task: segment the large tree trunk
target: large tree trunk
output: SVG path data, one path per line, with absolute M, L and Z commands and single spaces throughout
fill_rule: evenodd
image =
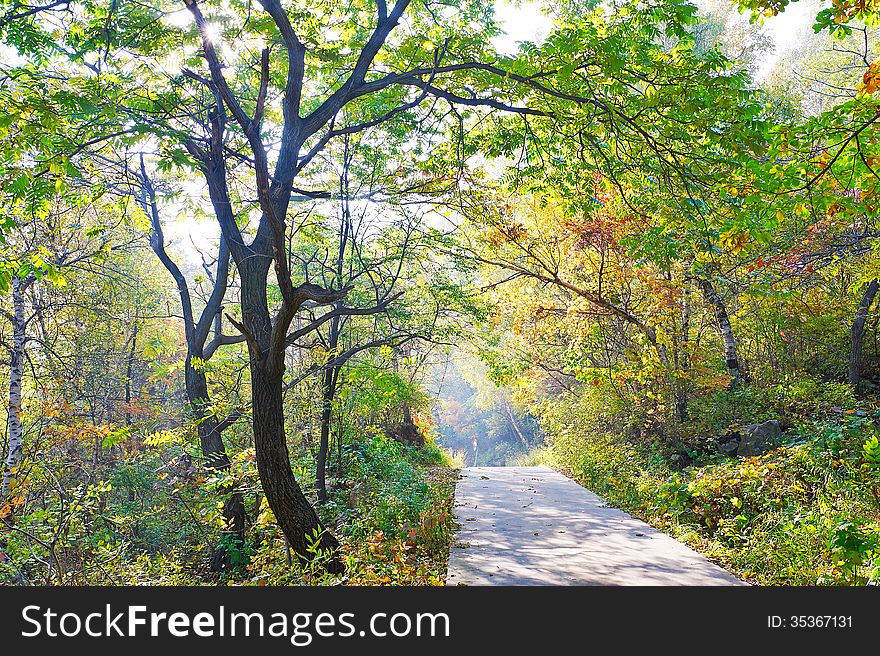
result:
M 291 470 L 288 449 L 284 429 L 282 372 L 269 372 L 264 363 L 251 361 L 251 373 L 253 425 L 257 467 L 268 503 L 291 548 L 302 561 L 308 560 L 315 556 L 309 549 L 315 541 L 315 532 L 319 535 L 318 546 L 331 556 L 325 568 L 332 573 L 340 573 L 345 570 L 338 556 L 339 543 L 329 531 L 325 530 L 311 505 L 304 495 Z
M 187 4 L 202 34 L 202 49 L 218 94 L 218 108 L 207 113 L 211 137 L 205 149 L 192 143 L 186 147 L 200 161 L 217 221 L 240 276 L 241 321 L 233 321 L 248 343 L 252 393 L 252 422 L 258 471 L 269 505 L 292 550 L 305 562 L 316 555 L 309 547 L 315 532 L 321 548 L 330 553 L 330 559 L 321 563 L 331 574 L 345 571 L 333 536 L 324 529 L 293 475 L 285 436 L 282 386 L 289 325 L 306 300 L 325 306 L 344 298 L 349 289 L 327 290 L 307 281 L 294 287 L 288 259 L 287 216 L 293 184 L 301 165 L 300 150 L 313 131 L 305 130 L 298 113 L 303 80 L 295 72 L 304 70 L 305 47 L 296 39 L 284 8 L 274 0 L 263 6 L 279 27 L 288 47 L 290 69 L 283 99 L 283 127 L 274 174 L 270 174 L 268 150 L 259 137 L 270 76 L 270 48 L 264 48 L 261 55 L 260 88 L 253 117 L 246 115 L 223 77 L 223 65 L 208 34 L 208 24 L 196 1 Z M 224 105 L 246 134 L 253 157 L 257 199 L 262 213 L 256 233 L 249 244 L 239 226 L 228 189 L 225 144 L 227 114 Z M 269 309 L 268 278 L 272 266 L 282 300 L 273 317 Z M 394 27 L 400 14 L 391 13 L 387 31 Z
M 304 495 L 291 470 L 284 428 L 283 397 L 282 388 L 286 334 L 295 313 L 302 301 L 291 297 L 289 272 L 285 270 L 286 260 L 277 258 L 284 245 L 283 237 L 284 228 L 277 225 L 271 229 L 265 213 L 256 235 L 250 244 L 246 244 L 236 225 L 231 209 L 223 165 L 222 150 L 218 150 L 210 164 L 204 170 L 216 215 L 240 275 L 240 294 L 241 322 L 233 322 L 247 340 L 250 362 L 252 405 L 252 425 L 258 471 L 267 502 L 290 547 L 301 561 L 307 561 L 315 557 L 309 548 L 314 533 L 320 534 L 320 547 L 332 555 L 324 565 L 330 573 L 342 573 L 345 567 L 338 555 L 338 542 L 321 524 L 313 508 Z M 273 325 L 268 305 L 268 272 L 274 262 L 284 301 Z M 282 191 L 276 207 L 270 208 L 275 218 L 285 216 L 290 193 Z M 326 299 L 325 303 L 339 300 L 343 295 Z
M 739 360 L 735 337 L 725 304 L 710 281 L 706 279 L 698 279 L 704 298 L 714 314 L 724 347 L 724 355 L 728 372 L 732 376 L 731 387 L 735 387 L 746 379 Z
M 878 280 L 872 280 L 866 287 L 859 304 L 854 321 L 850 329 L 850 350 L 848 368 L 848 379 L 856 394 L 860 392 L 863 363 L 863 344 L 865 332 L 865 325 L 870 308 L 880 287 Z
M 10 367 L 7 429 L 8 445 L 6 462 L 0 495 L 0 501 L 9 495 L 16 471 L 21 461 L 23 446 L 23 430 L 21 418 L 22 406 L 22 386 L 26 338 L 25 291 L 33 280 L 32 276 L 21 278 L 14 276 L 12 282 L 13 314 L 11 318 L 13 331 Z
M 198 370 L 192 365 L 191 357 L 187 357 L 185 378 L 187 395 L 194 421 L 196 422 L 200 441 L 201 450 L 207 466 L 212 469 L 224 469 L 229 467 L 230 463 L 216 417 L 209 412 L 210 398 L 208 391 L 207 380 L 204 372 Z

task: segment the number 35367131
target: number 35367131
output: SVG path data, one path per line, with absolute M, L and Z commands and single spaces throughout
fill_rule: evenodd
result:
M 767 619 L 769 628 L 852 628 L 852 616 L 838 615 L 796 615 L 785 617 L 786 616 L 770 615 Z

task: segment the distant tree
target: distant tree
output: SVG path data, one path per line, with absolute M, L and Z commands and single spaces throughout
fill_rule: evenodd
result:
M 48 200 L 45 210 L 34 217 L 20 214 L 10 237 L 1 249 L 4 271 L 0 272 L 0 285 L 10 296 L 9 309 L 2 309 L 0 315 L 7 320 L 11 329 L 10 340 L 2 343 L 9 353 L 9 367 L 7 417 L 7 448 L 3 478 L 0 487 L 0 499 L 8 498 L 24 449 L 22 415 L 23 389 L 28 344 L 36 337 L 36 328 L 50 319 L 51 314 L 58 311 L 58 306 L 43 295 L 33 293 L 35 285 L 65 285 L 68 270 L 75 271 L 90 260 L 100 260 L 111 247 L 122 248 L 119 231 L 113 231 L 123 220 L 118 214 L 113 227 L 113 208 L 99 205 L 71 205 L 60 199 Z

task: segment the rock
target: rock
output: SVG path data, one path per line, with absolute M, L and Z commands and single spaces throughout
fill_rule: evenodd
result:
M 736 451 L 739 447 L 739 442 L 740 438 L 739 431 L 728 429 L 715 438 L 715 444 L 718 449 L 718 452 L 728 456 L 736 456 Z
M 359 482 L 354 484 L 351 488 L 349 495 L 349 508 L 353 509 L 357 508 L 358 504 L 362 499 L 365 491 L 364 486 L 362 483 Z
M 740 442 L 740 437 L 738 433 L 732 432 L 728 432 L 718 437 L 717 448 L 720 453 L 727 456 L 732 456 L 736 455 Z
M 782 431 L 778 420 L 771 420 L 758 424 L 751 424 L 747 425 L 742 428 L 742 435 L 739 441 L 737 455 L 747 457 L 760 455 L 767 452 L 776 446 L 776 442 L 782 436 Z

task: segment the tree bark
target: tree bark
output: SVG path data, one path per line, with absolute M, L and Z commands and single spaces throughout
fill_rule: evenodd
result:
M 710 281 L 706 279 L 697 279 L 702 291 L 704 299 L 712 311 L 723 342 L 725 360 L 728 373 L 732 376 L 731 387 L 735 387 L 746 379 L 739 360 L 734 332 L 724 303 L 717 291 Z
M 284 428 L 283 405 L 283 373 L 271 371 L 262 363 L 251 361 L 253 425 L 257 467 L 267 501 L 281 529 L 295 554 L 304 562 L 315 556 L 311 548 L 314 543 L 330 557 L 324 567 L 332 574 L 342 573 L 344 567 L 338 555 L 339 543 L 332 534 L 323 527 L 315 511 L 304 495 L 291 470 L 288 450 Z
M 0 501 L 9 495 L 17 469 L 21 461 L 23 446 L 23 430 L 21 418 L 22 408 L 22 388 L 26 341 L 25 292 L 35 278 L 31 275 L 21 278 L 16 275 L 12 280 L 13 314 L 11 318 L 13 332 L 10 363 L 7 429 L 8 445 L 6 464 L 0 494 Z
M 861 299 L 853 322 L 850 329 L 850 350 L 848 368 L 848 379 L 856 394 L 860 392 L 863 364 L 863 343 L 866 330 L 865 326 L 869 311 L 873 303 L 880 285 L 880 281 L 874 279 L 866 286 Z

